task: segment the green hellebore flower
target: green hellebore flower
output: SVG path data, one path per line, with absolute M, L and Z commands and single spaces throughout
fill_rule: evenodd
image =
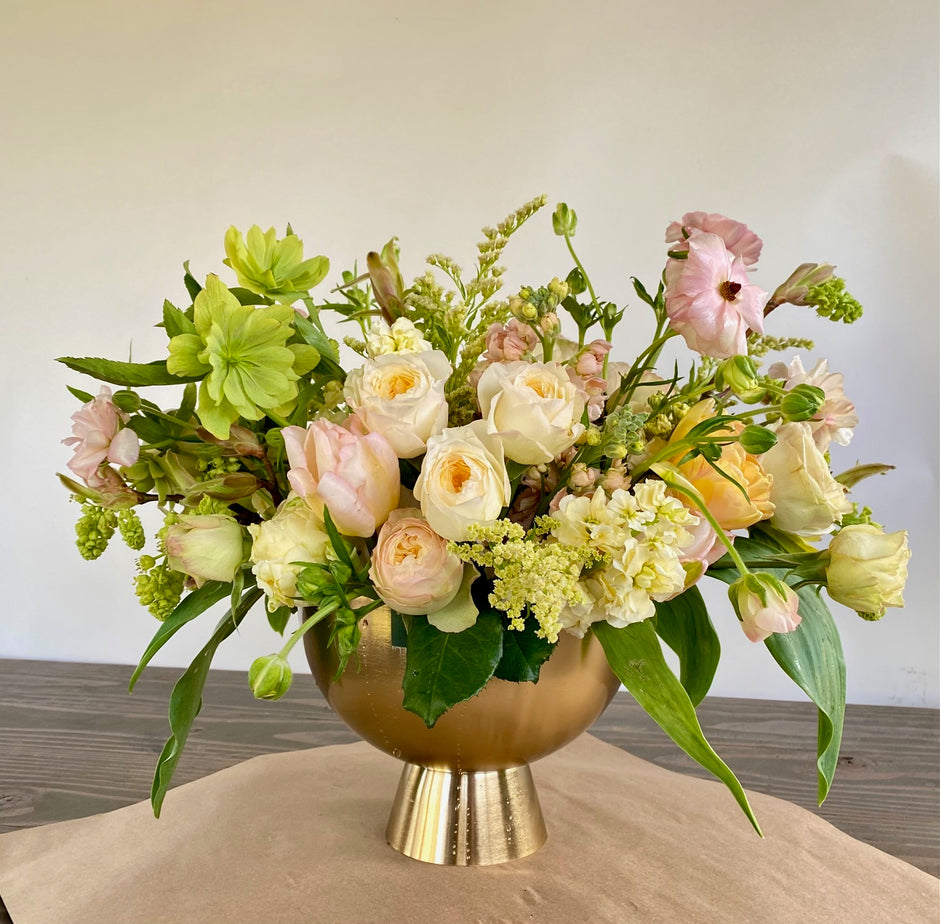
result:
M 277 410 L 289 405 L 297 396 L 295 362 L 302 358 L 285 343 L 293 335 L 294 310 L 286 305 L 255 307 L 242 305 L 217 276 L 208 275 L 205 288 L 196 296 L 194 304 L 194 333 L 179 334 L 170 340 L 167 367 L 171 374 L 188 376 L 205 375 L 200 385 L 197 412 L 204 427 L 218 439 L 228 439 L 231 425 L 240 417 L 259 421 L 267 410 Z
M 227 230 L 224 241 L 226 257 L 223 262 L 235 271 L 239 284 L 252 292 L 266 296 L 278 302 L 289 304 L 299 299 L 324 278 L 329 268 L 329 260 L 322 255 L 303 260 L 303 242 L 291 232 L 278 241 L 274 227 L 263 233 L 258 225 L 253 225 L 245 237 L 233 226 Z

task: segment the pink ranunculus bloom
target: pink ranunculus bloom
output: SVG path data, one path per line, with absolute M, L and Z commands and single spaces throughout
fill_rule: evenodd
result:
M 106 386 L 102 386 L 98 396 L 82 406 L 71 418 L 73 422 L 72 435 L 61 442 L 73 447 L 74 456 L 66 465 L 91 488 L 99 488 L 107 482 L 99 473 L 99 468 L 105 461 L 120 465 L 133 465 L 139 457 L 139 439 L 134 431 L 123 427 L 128 416 L 118 409 L 111 400 L 111 390 Z
M 848 446 L 858 421 L 854 404 L 845 396 L 843 374 L 829 372 L 827 359 L 820 359 L 814 368 L 808 372 L 804 369 L 800 357 L 796 355 L 788 366 L 783 363 L 776 363 L 769 367 L 767 375 L 784 380 L 786 389 L 790 390 L 800 384 L 807 384 L 821 388 L 826 397 L 815 417 L 809 421 L 815 444 L 823 452 L 827 451 L 831 441 Z
M 530 354 L 538 347 L 539 340 L 534 330 L 528 325 L 516 319 L 512 319 L 505 325 L 494 323 L 489 327 L 486 337 L 486 351 L 483 358 L 491 362 L 514 362 L 523 359 L 526 354 Z
M 742 258 L 733 256 L 718 235 L 694 231 L 688 241 L 688 256 L 684 259 L 669 259 L 665 269 L 666 288 L 664 305 L 672 327 L 683 336 L 691 349 L 703 355 L 725 358 L 747 352 L 746 337 L 748 329 L 763 333 L 763 309 L 770 297 L 768 293 L 749 283 Z
M 686 213 L 680 221 L 671 223 L 666 230 L 665 240 L 667 244 L 675 244 L 672 250 L 682 250 L 686 248 L 686 239 L 694 230 L 718 235 L 723 241 L 727 249 L 737 257 L 741 257 L 746 268 L 751 269 L 756 266 L 762 249 L 762 240 L 744 224 L 717 213 L 707 213 L 700 211 Z
M 309 423 L 306 429 L 290 425 L 282 430 L 289 463 L 288 479 L 294 491 L 306 500 L 313 510 L 319 510 L 326 506 L 339 532 L 350 536 L 371 537 L 387 519 L 390 512 L 398 506 L 401 490 L 398 459 L 389 442 L 380 433 L 358 434 L 322 418 Z

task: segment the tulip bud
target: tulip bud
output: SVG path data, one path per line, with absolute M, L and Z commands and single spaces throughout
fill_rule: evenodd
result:
M 575 211 L 571 209 L 564 203 L 558 203 L 552 217 L 553 228 L 556 235 L 561 236 L 574 236 L 576 230 L 577 218 Z
M 740 443 L 745 452 L 755 455 L 759 455 L 767 451 L 775 445 L 777 441 L 776 433 L 764 427 L 755 425 L 751 425 L 744 428 L 739 437 Z
M 822 406 L 826 398 L 825 392 L 820 387 L 804 384 L 800 384 L 787 393 L 781 400 L 781 411 L 786 420 L 793 422 L 803 421 L 812 419 Z
M 764 573 L 747 573 L 730 586 L 728 592 L 730 600 L 748 638 L 753 642 L 761 641 L 774 633 L 787 633 L 795 630 L 801 621 L 798 609 L 798 597 L 788 585 L 771 575 Z
M 715 381 L 719 389 L 729 389 L 737 396 L 747 403 L 754 403 L 762 399 L 766 391 L 760 384 L 757 374 L 757 369 L 752 359 L 745 355 L 736 355 L 721 362 L 717 368 Z
M 287 660 L 279 654 L 271 654 L 256 659 L 252 664 L 249 670 L 249 684 L 254 696 L 260 699 L 276 700 L 285 694 L 292 684 L 292 672 Z

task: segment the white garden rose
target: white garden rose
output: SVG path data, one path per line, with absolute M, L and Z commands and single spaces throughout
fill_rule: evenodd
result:
M 776 429 L 777 443 L 760 457 L 761 468 L 772 477 L 770 499 L 774 506 L 772 522 L 777 528 L 803 536 L 816 536 L 830 531 L 836 522 L 840 522 L 843 514 L 851 512 L 852 506 L 845 496 L 845 488 L 834 479 L 825 458 L 815 444 L 811 427 L 807 422 L 788 422 Z
M 479 403 L 489 432 L 500 434 L 506 457 L 528 465 L 549 462 L 575 443 L 584 430 L 581 420 L 586 401 L 585 395 L 570 379 L 564 366 L 557 363 L 531 363 L 530 362 L 493 363 L 484 372 L 478 384 Z
M 424 453 L 429 437 L 440 433 L 446 427 L 448 410 L 443 387 L 453 371 L 443 351 L 430 350 L 416 353 L 389 353 L 378 355 L 350 373 L 345 383 L 344 394 L 346 401 L 369 433 L 379 433 L 386 438 L 399 458 L 410 459 Z
M 466 426 L 445 429 L 442 434 L 430 438 L 419 476 L 414 487 L 414 494 L 420 503 L 422 512 L 433 530 L 444 538 L 459 541 L 467 539 L 467 528 L 473 524 L 494 522 L 511 499 L 511 489 L 499 437 L 487 432 L 485 421 L 477 420 Z
M 253 540 L 251 553 L 252 569 L 258 584 L 266 593 L 269 610 L 273 611 L 282 606 L 296 607 L 296 579 L 302 567 L 293 562 L 324 563 L 330 542 L 319 518 L 301 497 L 292 497 L 280 505 L 273 519 L 247 526 Z

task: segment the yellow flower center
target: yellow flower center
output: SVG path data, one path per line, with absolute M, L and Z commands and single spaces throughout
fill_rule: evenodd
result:
M 448 461 L 442 473 L 444 486 L 450 490 L 453 494 L 458 494 L 462 491 L 463 487 L 472 475 L 472 471 L 468 463 L 462 459 L 456 459 Z
M 378 390 L 379 394 L 384 398 L 390 399 L 409 391 L 414 387 L 418 380 L 418 375 L 413 369 L 399 368 L 392 371 L 381 379 Z

